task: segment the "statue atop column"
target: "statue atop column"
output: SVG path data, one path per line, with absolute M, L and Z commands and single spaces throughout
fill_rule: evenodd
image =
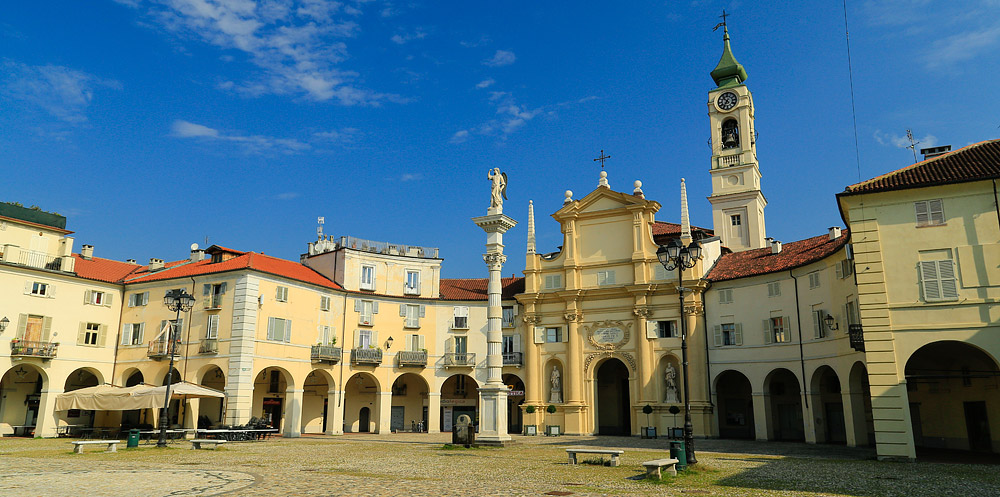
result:
M 506 173 L 501 172 L 499 168 L 494 168 L 488 172 L 488 179 L 492 182 L 491 191 L 491 199 L 490 212 L 502 213 L 503 201 L 507 199 L 506 195 L 507 179 Z

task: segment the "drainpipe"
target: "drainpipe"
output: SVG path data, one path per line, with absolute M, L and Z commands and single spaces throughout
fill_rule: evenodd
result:
M 796 317 L 798 330 L 799 340 L 800 363 L 802 375 L 802 383 L 801 387 L 803 394 L 803 399 L 805 407 L 808 408 L 808 397 L 806 387 L 807 380 L 806 376 L 804 360 L 804 351 L 802 335 L 801 320 L 799 302 L 798 282 L 791 269 L 789 273 L 794 282 L 795 303 Z
M 994 178 L 992 181 L 993 185 L 993 189 L 995 202 L 995 206 L 997 214 L 998 227 L 1000 227 L 1000 201 L 998 201 L 997 184 L 997 180 Z

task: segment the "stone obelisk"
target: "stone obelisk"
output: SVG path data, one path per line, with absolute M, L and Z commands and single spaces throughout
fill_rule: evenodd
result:
M 501 378 L 503 363 L 501 345 L 502 337 L 501 276 L 503 263 L 507 260 L 503 250 L 503 234 L 516 225 L 516 221 L 502 213 L 503 202 L 506 198 L 507 175 L 496 168 L 487 173 L 491 182 L 491 201 L 486 216 L 476 217 L 472 220 L 487 233 L 487 252 L 483 256 L 489 271 L 488 288 L 488 297 L 487 360 L 488 376 L 485 385 L 479 389 L 480 395 L 480 426 L 477 442 L 490 445 L 503 445 L 511 440 L 507 430 L 508 423 L 507 408 L 508 389 Z

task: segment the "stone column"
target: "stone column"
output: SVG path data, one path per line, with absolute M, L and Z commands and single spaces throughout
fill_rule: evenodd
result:
M 344 406 L 339 403 L 343 396 L 343 392 L 335 389 L 330 389 L 328 391 L 326 421 L 326 435 L 336 435 L 343 434 L 343 418 Z
M 428 392 L 428 420 L 427 433 L 440 433 L 440 412 L 441 408 L 440 404 L 441 396 L 441 392 Z
M 803 421 L 804 438 L 806 443 L 813 444 L 817 444 L 816 421 L 816 409 L 819 395 L 813 395 L 807 390 L 803 388 L 801 396 Z M 829 422 L 828 418 L 823 420 L 824 423 Z
M 768 410 L 766 406 L 768 399 L 766 395 L 762 392 L 752 392 L 752 403 L 754 419 L 755 438 L 759 441 L 764 441 L 772 439 L 768 430 L 769 423 L 768 416 Z
M 284 427 L 282 435 L 289 438 L 295 438 L 301 435 L 302 404 L 303 402 L 303 389 L 288 388 L 285 393 L 284 406 Z
M 635 330 L 636 339 L 638 344 L 638 352 L 637 356 L 639 369 L 637 382 L 638 392 L 637 399 L 642 405 L 660 402 L 665 399 L 657 398 L 656 382 L 661 381 L 655 373 L 655 358 L 652 352 L 652 345 L 647 335 L 648 318 L 651 313 L 648 307 L 637 305 L 633 310 L 636 317 L 635 321 L 636 325 Z
M 35 436 L 38 437 L 51 438 L 57 436 L 58 419 L 54 409 L 55 399 L 59 394 L 63 393 L 63 389 L 57 389 L 49 388 L 41 391 L 39 402 L 38 414 L 36 419 Z
M 379 408 L 378 423 L 375 431 L 380 434 L 387 434 L 391 432 L 391 417 L 392 391 L 386 392 L 378 392 L 378 406 Z
M 582 319 L 582 313 L 574 309 L 566 312 L 564 316 L 567 322 L 567 366 L 563 376 L 565 385 L 564 392 L 564 403 L 575 405 L 584 405 L 584 400 L 582 390 L 582 379 L 584 375 L 581 362 L 582 354 L 582 341 L 579 329 L 579 323 Z
M 855 409 L 854 404 L 855 396 L 848 389 L 843 389 L 841 395 L 843 410 L 846 439 L 846 444 L 849 448 L 858 446 L 857 430 L 856 423 L 860 421 L 863 425 L 864 420 L 855 420 Z

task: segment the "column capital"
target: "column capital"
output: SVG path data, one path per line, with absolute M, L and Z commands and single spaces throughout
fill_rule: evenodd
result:
M 483 255 L 483 258 L 489 269 L 491 270 L 495 269 L 500 270 L 502 266 L 506 261 L 507 257 L 503 254 L 499 252 L 490 252 Z
M 525 314 L 522 318 L 525 323 L 531 325 L 537 325 L 542 321 L 541 317 L 535 314 Z
M 638 317 L 648 318 L 652 314 L 652 310 L 648 307 L 644 306 L 635 306 L 633 309 L 633 313 Z
M 566 321 L 571 322 L 579 322 L 583 320 L 583 313 L 578 310 L 573 310 L 564 312 L 564 317 Z

